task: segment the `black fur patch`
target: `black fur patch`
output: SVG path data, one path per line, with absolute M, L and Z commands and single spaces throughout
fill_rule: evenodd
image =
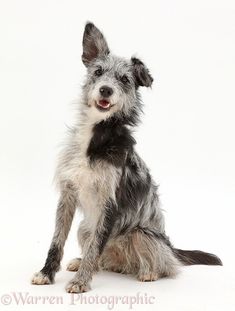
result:
M 129 219 L 129 214 L 132 213 L 136 214 L 136 209 L 143 201 L 143 206 L 142 206 L 138 215 L 140 222 L 142 218 L 140 213 L 144 213 L 144 205 L 143 199 L 146 198 L 151 187 L 151 177 L 148 171 L 143 172 L 142 168 L 138 166 L 138 163 L 131 157 L 131 153 L 127 157 L 125 165 L 123 168 L 123 172 L 121 180 L 116 192 L 117 202 L 119 211 L 122 215 L 122 219 Z M 120 229 L 120 234 L 125 234 L 130 228 L 130 224 L 126 221 L 122 222 L 126 224 Z
M 135 79 L 137 88 L 140 86 L 150 87 L 152 85 L 153 79 L 149 72 L 149 71 L 146 67 L 143 62 L 138 59 L 133 57 L 131 60 L 133 65 L 133 72 Z
M 161 233 L 156 230 L 152 230 L 148 228 L 141 228 L 139 229 L 145 233 L 145 234 L 150 235 L 155 237 L 156 239 L 161 240 L 170 248 L 171 248 L 172 250 L 173 246 L 170 241 L 169 238 L 165 233 Z
M 48 252 L 47 258 L 44 266 L 42 270 L 41 271 L 44 275 L 48 276 L 49 280 L 52 282 L 54 281 L 54 277 L 56 272 L 58 271 L 60 267 L 60 263 L 63 251 L 62 250 L 59 246 L 53 243 L 50 248 Z
M 185 265 L 222 265 L 222 261 L 216 255 L 197 250 L 191 250 L 193 251 L 177 249 L 173 249 L 174 253 L 181 262 Z
M 138 165 L 131 157 L 128 153 L 126 161 L 122 178 L 118 189 L 117 190 L 117 196 L 118 204 L 121 208 L 125 209 L 130 208 L 135 208 L 138 204 L 140 202 L 146 197 L 151 187 L 151 176 L 147 170 L 144 177 L 142 169 Z
M 121 77 L 117 72 L 115 75 L 115 76 L 117 80 L 119 85 L 124 92 L 127 93 L 128 93 L 131 88 L 131 85 L 128 77 L 124 75 L 123 77 L 122 75 Z M 127 79 L 128 80 L 124 81 L 123 80 L 124 76 L 125 76 Z
M 136 143 L 129 130 L 119 119 L 113 117 L 107 120 L 102 121 L 94 126 L 93 131 L 93 136 L 88 147 L 87 151 L 87 155 L 90 159 L 91 164 L 95 161 L 100 160 L 105 161 L 117 167 L 123 166 L 127 153 L 133 149 L 133 145 Z

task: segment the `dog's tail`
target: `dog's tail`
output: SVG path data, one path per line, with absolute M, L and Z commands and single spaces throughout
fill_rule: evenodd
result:
M 185 265 L 223 265 L 221 260 L 220 259 L 220 258 L 213 254 L 197 250 L 187 250 L 175 249 L 174 247 L 173 251 L 175 255 L 180 262 Z

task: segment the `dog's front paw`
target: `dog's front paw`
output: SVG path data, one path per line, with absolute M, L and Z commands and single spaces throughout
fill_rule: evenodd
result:
M 66 291 L 69 293 L 83 293 L 89 291 L 91 289 L 89 284 L 81 284 L 81 283 L 77 281 L 72 280 L 67 284 L 66 289 Z
M 51 284 L 51 282 L 48 276 L 44 274 L 40 271 L 40 272 L 35 273 L 32 278 L 31 280 L 31 284 L 38 285 L 44 285 Z

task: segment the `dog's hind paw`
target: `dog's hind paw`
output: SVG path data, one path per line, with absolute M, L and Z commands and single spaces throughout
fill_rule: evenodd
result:
M 153 273 L 142 274 L 138 276 L 138 280 L 142 282 L 146 282 L 155 281 L 158 279 L 159 279 L 159 277 L 157 273 L 155 273 L 151 272 Z
M 48 276 L 44 274 L 40 271 L 40 272 L 35 273 L 32 278 L 31 280 L 31 284 L 36 285 L 46 285 L 51 284 L 51 282 Z
M 81 258 L 77 258 L 73 259 L 68 263 L 67 268 L 68 271 L 78 271 L 81 261 Z

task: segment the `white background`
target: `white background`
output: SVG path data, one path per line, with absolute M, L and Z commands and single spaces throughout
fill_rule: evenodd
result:
M 55 285 L 41 287 L 29 285 L 29 279 L 33 273 L 42 268 L 53 232 L 57 197 L 52 181 L 60 144 L 65 136 L 66 125 L 72 125 L 85 70 L 80 58 L 82 51 L 81 41 L 85 22 L 91 20 L 104 31 L 110 47 L 115 54 L 129 57 L 134 54 L 143 59 L 148 66 L 155 80 L 152 90 L 142 90 L 145 112 L 143 123 L 136 132 L 138 150 L 150 168 L 153 176 L 160 185 L 162 205 L 165 210 L 167 231 L 176 247 L 188 249 L 201 249 L 215 253 L 222 258 L 225 267 L 208 267 L 202 266 L 184 267 L 176 280 L 162 280 L 152 283 L 139 283 L 133 277 L 103 272 L 94 277 L 91 291 L 83 296 L 118 296 L 144 294 L 155 297 L 155 305 L 135 305 L 132 309 L 167 310 L 210 310 L 235 310 L 234 234 L 235 182 L 235 121 L 235 4 L 233 0 L 199 0 L 111 1 L 47 0 L 33 1 L 1 0 L 0 5 L 0 206 L 1 254 L 0 295 L 15 292 L 27 292 L 31 295 L 62 296 L 64 305 L 16 305 L 14 298 L 7 308 L 0 302 L 0 310 L 72 310 L 83 309 L 106 310 L 108 305 L 70 305 L 70 295 L 65 293 L 64 287 L 73 274 L 65 271 L 65 265 L 68 260 L 79 255 L 76 240 L 76 228 L 81 216 L 77 216 L 66 246 L 62 272 L 58 273 Z M 115 310 L 127 310 L 129 306 L 119 303 Z

